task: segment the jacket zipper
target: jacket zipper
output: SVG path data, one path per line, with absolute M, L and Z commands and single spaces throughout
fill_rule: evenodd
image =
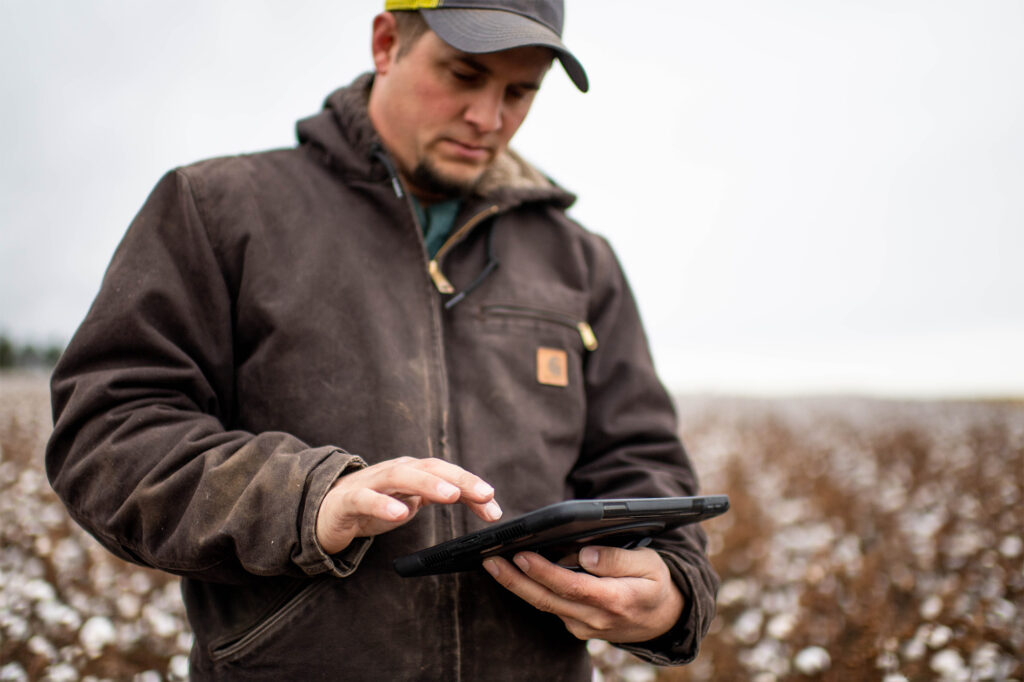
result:
M 448 424 L 450 404 L 450 396 L 443 338 L 443 326 L 439 309 L 431 308 L 432 321 L 437 334 L 435 351 L 438 361 L 441 406 L 439 444 L 440 452 L 435 455 L 431 446 L 431 456 L 438 456 L 445 461 L 453 461 L 448 435 Z M 498 212 L 496 204 L 476 215 L 448 238 L 428 264 L 428 273 L 436 288 L 443 294 L 454 294 L 454 288 L 441 271 L 438 261 L 452 246 L 455 242 L 485 218 Z M 422 236 L 422 228 L 419 224 L 411 197 L 403 189 L 397 170 L 383 146 L 377 145 L 374 150 L 374 156 L 384 164 L 389 174 L 393 190 L 397 198 L 404 199 L 418 233 Z M 461 680 L 461 642 L 458 606 L 460 599 L 461 582 L 457 573 L 454 577 L 452 590 L 453 635 L 455 639 L 455 679 Z M 441 516 L 448 521 L 448 533 L 454 537 L 457 533 L 455 515 L 450 507 L 443 510 Z
M 500 209 L 498 205 L 492 205 L 471 218 L 462 226 L 448 237 L 428 264 L 428 272 L 438 291 L 443 294 L 452 294 L 456 290 L 440 269 L 440 260 L 461 238 L 482 221 L 498 213 Z
M 598 347 L 598 342 L 592 327 L 584 320 L 579 320 L 569 315 L 557 312 L 521 306 L 500 304 L 485 305 L 481 310 L 486 314 L 516 317 L 546 321 L 577 330 L 586 351 L 595 351 Z

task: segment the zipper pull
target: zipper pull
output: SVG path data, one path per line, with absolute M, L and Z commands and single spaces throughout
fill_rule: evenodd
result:
M 585 321 L 581 321 L 577 323 L 577 328 L 584 346 L 587 351 L 595 351 L 598 347 L 598 342 L 595 334 L 591 326 Z
M 436 259 L 432 259 L 428 265 L 428 272 L 433 282 L 440 293 L 445 294 L 452 294 L 455 290 L 453 286 L 440 270 L 439 264 Z

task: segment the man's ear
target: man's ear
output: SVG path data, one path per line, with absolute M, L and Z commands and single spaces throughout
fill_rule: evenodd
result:
M 386 74 L 396 57 L 398 49 L 398 42 L 397 23 L 393 14 L 389 12 L 382 12 L 373 19 L 371 47 L 373 60 L 377 74 Z

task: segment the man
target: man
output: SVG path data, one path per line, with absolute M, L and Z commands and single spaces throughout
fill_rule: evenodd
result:
M 195 638 L 190 670 L 194 679 L 591 679 L 584 639 L 604 638 L 657 664 L 691 661 L 712 617 L 716 579 L 704 555 L 704 535 L 693 527 L 671 533 L 644 549 L 586 548 L 579 555 L 584 572 L 572 572 L 531 553 L 484 562 L 486 571 L 403 579 L 390 568 L 395 557 L 564 498 L 692 495 L 697 483 L 677 436 L 671 405 L 653 370 L 635 305 L 609 246 L 565 217 L 573 198 L 507 149 L 555 57 L 579 88 L 588 88 L 584 69 L 561 42 L 562 2 L 554 0 L 442 3 L 390 2 L 372 24 L 374 73 L 330 95 L 321 113 L 299 123 L 299 148 L 204 162 L 176 170 L 159 182 L 115 254 L 99 295 L 52 377 L 55 429 L 47 453 L 48 475 L 74 517 L 118 556 L 178 574 Z

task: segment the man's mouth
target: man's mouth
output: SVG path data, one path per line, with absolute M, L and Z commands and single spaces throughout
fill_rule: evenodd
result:
M 485 145 L 475 145 L 470 143 L 462 142 L 452 138 L 442 138 L 442 145 L 446 152 L 460 159 L 479 162 L 489 160 L 493 153 L 493 149 Z

